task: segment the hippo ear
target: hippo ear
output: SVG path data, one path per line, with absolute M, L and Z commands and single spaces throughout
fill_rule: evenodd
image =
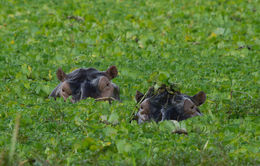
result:
M 204 103 L 206 99 L 206 94 L 202 91 L 200 91 L 200 92 L 193 96 L 192 99 L 196 102 L 194 103 L 198 106 Z
M 106 72 L 109 77 L 110 80 L 114 78 L 118 75 L 118 71 L 116 67 L 117 66 L 110 66 L 107 70 Z
M 56 73 L 58 79 L 62 82 L 64 82 L 64 81 L 67 77 L 67 76 L 64 71 L 60 68 L 59 68 Z
M 139 103 L 142 98 L 143 98 L 144 94 L 143 95 L 140 91 L 136 91 L 136 93 L 135 98 L 137 103 Z

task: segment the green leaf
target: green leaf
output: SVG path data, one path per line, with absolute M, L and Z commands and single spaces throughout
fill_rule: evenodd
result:
M 113 124 L 117 124 L 118 122 L 119 117 L 117 113 L 115 112 L 113 112 L 110 116 L 108 120 L 108 122 L 109 122 Z
M 217 28 L 214 32 L 218 35 L 223 35 L 225 31 L 225 29 L 223 28 Z
M 127 152 L 126 153 L 131 151 L 131 144 L 127 143 L 126 140 L 117 140 L 116 144 L 118 152 L 121 153 Z

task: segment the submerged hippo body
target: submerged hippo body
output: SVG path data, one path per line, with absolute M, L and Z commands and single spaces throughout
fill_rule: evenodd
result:
M 116 100 L 120 99 L 118 86 L 111 82 L 111 80 L 117 76 L 117 68 L 114 66 L 110 66 L 107 71 L 98 71 L 97 69 L 93 68 L 83 68 L 77 69 L 68 74 L 66 74 L 60 69 L 57 70 L 57 78 L 61 81 L 58 86 L 54 89 L 50 95 L 50 97 L 54 97 L 56 100 L 56 97 L 63 97 L 65 102 L 69 96 L 72 96 L 72 102 L 76 102 L 86 98 L 91 97 L 96 99 L 103 98 L 112 98 Z

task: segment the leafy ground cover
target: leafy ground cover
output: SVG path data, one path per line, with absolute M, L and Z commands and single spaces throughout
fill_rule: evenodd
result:
M 260 165 L 260 127 L 259 113 L 260 97 L 260 57 L 259 50 L 260 43 L 259 0 L 221 0 L 215 1 L 191 0 L 162 0 L 130 1 L 116 0 L 98 1 L 20 0 L 1 0 L 0 5 L 0 115 L 0 165 L 31 165 L 177 165 Z M 192 95 L 203 89 L 207 94 L 207 102 L 200 108 L 204 115 L 178 123 L 167 121 L 160 123 L 147 123 L 139 125 L 135 122 L 129 123 L 129 118 L 135 107 L 134 95 L 136 90 L 144 92 L 152 85 L 177 83 L 182 92 Z M 109 65 L 117 65 L 120 76 L 113 81 L 121 88 L 121 103 L 115 102 L 111 105 L 105 102 L 96 102 L 91 98 L 75 104 L 65 103 L 60 98 L 56 101 L 48 99 L 48 95 L 58 82 L 55 73 L 57 68 L 62 67 L 66 73 L 81 67 L 94 67 L 104 71 Z M 180 135 L 171 133 L 177 128 L 184 128 L 189 135 Z

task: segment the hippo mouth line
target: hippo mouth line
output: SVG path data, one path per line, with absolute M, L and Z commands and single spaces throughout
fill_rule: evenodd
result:
M 118 100 L 112 97 L 99 97 L 101 98 L 96 98 L 95 101 L 109 101 L 110 104 L 112 101 L 116 101 Z

